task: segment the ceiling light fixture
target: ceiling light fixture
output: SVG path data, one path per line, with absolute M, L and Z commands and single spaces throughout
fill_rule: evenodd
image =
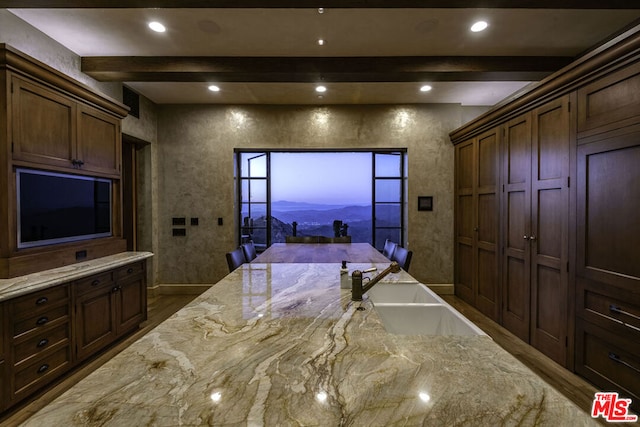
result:
M 219 92 L 220 90 L 221 89 L 217 86 L 215 85 L 211 85 L 207 87 L 209 88 L 208 89 L 213 92 Z
M 321 46 L 324 45 L 325 41 L 322 39 L 318 39 L 317 43 Z
M 432 90 L 432 86 L 428 85 L 423 85 L 420 89 L 421 92 L 428 92 Z
M 323 14 L 324 12 L 324 8 L 320 7 L 319 9 L 318 7 L 318 12 L 319 14 Z
M 155 21 L 151 22 L 148 25 L 150 29 L 156 32 L 165 32 L 166 30 L 165 26 L 159 22 Z
M 316 92 L 321 93 L 327 92 L 325 91 L 327 90 L 325 86 L 318 86 L 315 88 Z
M 473 32 L 480 32 L 484 30 L 488 27 L 488 23 L 484 21 L 476 21 L 470 28 L 470 30 Z

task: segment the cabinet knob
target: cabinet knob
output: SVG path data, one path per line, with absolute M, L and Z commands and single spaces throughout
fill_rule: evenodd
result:
M 91 286 L 98 286 L 96 285 L 100 284 L 100 280 L 96 279 L 92 281 Z
M 45 324 L 49 321 L 48 317 L 44 316 L 42 317 L 41 317 L 36 321 L 36 325 L 40 326 Z
M 117 287 L 112 288 L 112 292 L 115 293 L 121 290 L 121 287 L 119 286 L 115 286 Z
M 534 241 L 536 240 L 536 236 L 535 235 L 531 235 L 533 236 L 530 236 L 529 240 Z
M 46 297 L 41 297 L 36 300 L 36 305 L 40 305 L 44 304 L 48 302 L 48 298 Z
M 530 238 L 526 235 L 523 236 L 524 240 L 528 240 Z
M 48 364 L 44 364 L 40 366 L 37 371 L 38 374 L 41 374 L 45 372 L 49 369 L 49 365 Z
M 474 227 L 473 231 L 478 232 L 479 230 L 479 228 L 478 227 Z
M 132 269 L 134 268 L 128 268 L 127 270 L 127 274 L 132 274 L 134 270 Z
M 40 348 L 46 346 L 49 342 L 49 340 L 45 338 L 44 338 L 37 343 L 37 347 Z

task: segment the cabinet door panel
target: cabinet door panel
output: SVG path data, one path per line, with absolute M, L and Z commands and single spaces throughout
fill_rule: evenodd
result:
M 566 349 L 568 317 L 568 276 L 567 265 L 568 261 L 569 193 L 568 185 L 570 141 L 570 120 L 567 96 L 551 102 L 537 109 L 532 112 L 532 145 L 531 162 L 532 178 L 531 235 L 530 239 L 531 249 L 531 344 L 561 365 L 566 365 Z
M 640 134 L 634 133 L 623 137 L 613 138 L 580 147 L 578 153 L 578 228 L 578 274 L 590 278 L 600 280 L 613 285 L 627 287 L 640 286 L 640 246 L 637 241 L 640 234 L 640 224 L 638 213 L 640 209 L 640 148 L 637 141 Z
M 117 335 L 115 316 L 116 315 L 112 288 L 108 286 L 78 298 L 76 304 L 76 338 L 77 356 L 79 361 L 114 341 Z
M 142 321 L 146 319 L 146 285 L 144 276 L 140 275 L 118 283 L 119 290 L 116 294 L 118 311 L 117 319 L 118 327 L 118 335 L 138 326 Z
M 76 134 L 73 123 L 76 112 L 76 104 L 70 100 L 38 85 L 13 77 L 12 82 L 13 86 L 12 107 L 13 159 L 55 166 L 72 167 L 71 160 L 75 158 L 75 142 Z
M 79 113 L 79 117 L 78 146 L 80 151 L 79 158 L 83 161 L 82 170 L 114 175 L 118 175 L 120 171 L 121 139 L 119 121 L 105 114 L 86 106 L 81 106 Z
M 531 190 L 530 186 L 531 168 L 531 115 L 528 113 L 509 122 L 505 126 L 504 157 L 503 214 L 504 250 L 502 266 L 503 282 L 503 324 L 506 328 L 524 341 L 529 342 L 530 312 L 530 245 L 528 240 L 530 229 Z

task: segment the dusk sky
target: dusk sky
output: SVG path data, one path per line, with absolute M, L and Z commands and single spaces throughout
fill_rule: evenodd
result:
M 271 153 L 271 196 L 273 201 L 290 201 L 314 203 L 356 205 L 369 205 L 371 201 L 371 153 Z

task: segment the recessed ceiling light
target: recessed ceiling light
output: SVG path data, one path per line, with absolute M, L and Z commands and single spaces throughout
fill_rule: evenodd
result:
M 317 43 L 321 46 L 325 44 L 325 41 L 322 39 L 318 39 Z
M 217 86 L 215 85 L 211 85 L 207 87 L 209 88 L 208 89 L 213 92 L 219 92 L 220 90 L 221 89 Z
M 319 14 L 323 14 L 324 12 L 324 8 L 320 7 L 319 9 L 318 7 L 318 12 Z
M 148 25 L 150 29 L 156 32 L 165 32 L 166 30 L 165 26 L 162 24 L 156 21 L 152 21 L 154 22 L 150 22 Z
M 432 86 L 428 85 L 423 85 L 422 87 L 421 85 L 420 91 L 423 92 L 428 92 L 432 90 Z
M 325 91 L 327 90 L 325 86 L 318 86 L 315 88 L 316 92 L 321 93 L 327 92 Z
M 470 30 L 473 32 L 479 32 L 484 30 L 488 27 L 488 23 L 484 21 L 476 21 L 470 28 Z

